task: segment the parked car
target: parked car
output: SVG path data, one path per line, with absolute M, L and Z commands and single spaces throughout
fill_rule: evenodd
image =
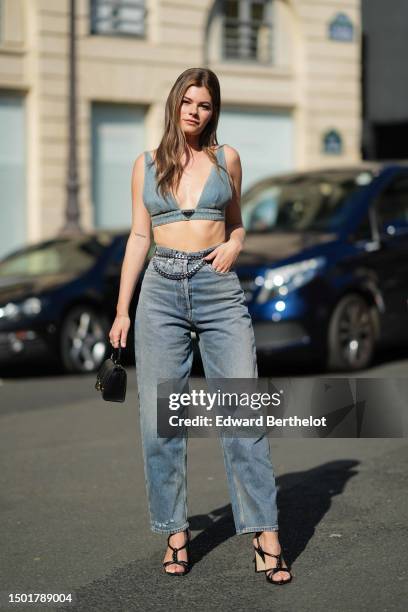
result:
M 369 366 L 377 346 L 408 343 L 408 164 L 404 162 L 384 163 L 362 163 L 350 167 L 293 173 L 267 178 L 254 185 L 242 198 L 242 215 L 247 234 L 244 248 L 237 261 L 237 272 L 245 292 L 250 313 L 253 320 L 258 352 L 285 356 L 299 350 L 331 370 L 357 370 Z
M 0 367 L 27 360 L 34 360 L 43 356 L 55 358 L 66 372 L 88 372 L 96 370 L 111 349 L 108 334 L 115 317 L 120 278 L 120 273 L 129 231 L 111 231 L 101 230 L 74 237 L 62 237 L 48 240 L 14 251 L 0 261 Z M 136 287 L 134 297 L 130 306 L 130 318 L 134 317 L 142 274 Z M 125 354 L 132 354 L 133 330 L 131 325 Z
M 341 169 L 329 169 L 276 176 L 257 182 L 242 198 L 243 219 L 247 232 L 244 248 L 237 261 L 237 271 L 254 325 L 258 353 L 280 356 L 301 351 L 309 358 L 317 360 L 329 369 L 357 370 L 368 366 L 378 345 L 408 344 L 408 164 L 399 163 L 364 163 Z M 15 251 L 0 261 L 0 366 L 46 354 L 54 356 L 67 372 L 89 372 L 97 369 L 110 350 L 108 332 L 114 319 L 123 258 L 128 234 L 130 229 L 93 231 L 76 238 L 55 238 Z M 130 307 L 130 316 L 133 321 L 143 274 L 142 270 Z M 133 326 L 130 327 L 126 353 L 133 357 Z M 195 355 L 199 355 L 197 345 L 194 341 Z M 154 248 L 153 242 L 146 266 Z

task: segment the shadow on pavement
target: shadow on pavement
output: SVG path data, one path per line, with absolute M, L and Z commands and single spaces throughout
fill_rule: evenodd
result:
M 159 554 L 155 551 L 144 558 L 114 569 L 108 576 L 98 579 L 76 591 L 76 605 L 57 609 L 62 610 L 111 610 L 167 609 L 169 594 L 188 597 L 189 609 L 193 606 L 197 609 L 211 609 L 210 598 L 216 596 L 225 600 L 225 609 L 231 609 L 233 597 L 238 596 L 242 604 L 251 593 L 247 589 L 248 585 L 252 585 L 253 573 L 252 563 L 242 562 L 241 556 L 245 553 L 252 562 L 252 550 L 245 546 L 245 551 L 235 544 L 223 559 L 221 565 L 219 559 L 212 561 L 209 570 L 203 572 L 200 563 L 215 549 L 236 534 L 230 504 L 214 509 L 210 514 L 190 516 L 189 520 L 192 531 L 201 531 L 191 541 L 191 553 L 192 571 L 184 578 L 167 578 L 160 565 L 165 548 L 165 536 L 163 536 L 163 548 Z M 342 493 L 349 479 L 359 473 L 355 468 L 360 462 L 356 460 L 335 460 L 311 469 L 283 475 L 277 478 L 280 538 L 286 562 L 290 565 L 300 556 L 313 536 L 318 525 L 330 508 L 332 498 Z M 228 574 L 228 590 L 223 581 L 223 573 Z
M 358 474 L 354 468 L 360 463 L 355 460 L 338 460 L 321 465 L 310 470 L 283 475 L 275 479 L 278 489 L 277 501 L 279 512 L 279 534 L 280 542 L 286 554 L 285 559 L 292 563 L 298 558 L 314 535 L 315 529 L 331 507 L 331 498 L 342 493 L 349 479 Z M 191 542 L 192 564 L 197 563 L 220 544 L 235 534 L 235 530 L 231 507 L 231 503 L 227 505 L 213 510 L 210 515 L 196 515 L 189 518 L 191 531 L 201 531 Z

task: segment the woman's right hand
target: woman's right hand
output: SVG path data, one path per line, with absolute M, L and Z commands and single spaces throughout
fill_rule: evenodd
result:
M 127 336 L 130 326 L 130 319 L 128 315 L 121 315 L 117 314 L 111 329 L 109 333 L 109 338 L 113 348 L 126 347 Z

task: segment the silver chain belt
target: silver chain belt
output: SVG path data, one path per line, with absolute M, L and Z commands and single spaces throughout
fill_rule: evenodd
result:
M 156 271 L 164 277 L 174 280 L 180 280 L 191 277 L 200 269 L 205 265 L 209 263 L 205 260 L 204 260 L 202 255 L 186 255 L 179 253 L 173 255 L 169 255 L 157 253 L 155 253 L 152 259 L 153 266 Z M 162 257 L 167 259 L 171 259 L 175 258 L 180 259 L 199 259 L 200 261 L 190 270 L 186 272 L 175 273 L 171 273 L 165 272 L 159 268 L 156 260 L 154 260 L 158 257 Z

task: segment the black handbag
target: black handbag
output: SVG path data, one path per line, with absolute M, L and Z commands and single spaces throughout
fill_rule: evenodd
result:
M 113 348 L 111 356 L 102 363 L 97 374 L 95 389 L 101 391 L 103 399 L 107 401 L 121 402 L 125 401 L 127 381 L 127 373 L 120 363 L 121 353 L 121 347 L 117 348 Z M 115 351 L 119 352 L 117 357 L 115 360 Z

